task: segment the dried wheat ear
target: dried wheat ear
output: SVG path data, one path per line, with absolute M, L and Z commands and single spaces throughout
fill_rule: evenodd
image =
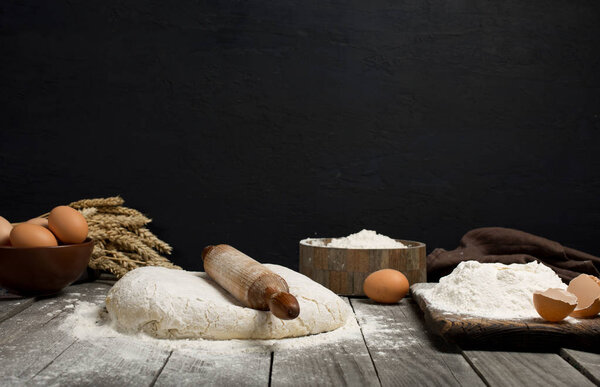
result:
M 89 231 L 88 235 L 96 242 L 89 265 L 90 268 L 108 272 L 113 274 L 120 278 L 129 271 L 139 267 L 148 266 L 158 266 L 176 269 L 182 269 L 164 256 L 171 254 L 172 248 L 169 244 L 161 240 L 149 230 L 147 226 L 152 220 L 137 210 L 123 206 L 124 200 L 119 196 L 114 197 L 86 199 L 80 200 L 69 204 L 69 206 L 78 210 L 83 214 L 88 223 Z

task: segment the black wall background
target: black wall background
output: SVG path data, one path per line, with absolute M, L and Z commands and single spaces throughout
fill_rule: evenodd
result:
M 310 236 L 343 236 L 367 227 L 393 237 L 424 241 L 431 248 L 456 246 L 461 235 L 471 228 L 490 225 L 520 228 L 596 254 L 600 214 L 600 3 L 596 0 L 495 0 L 201 1 L 1 1 L 0 7 L 0 214 L 16 222 L 45 212 L 54 206 L 82 198 L 122 195 L 128 205 L 142 210 L 155 219 L 151 229 L 175 247 L 174 261 L 190 269 L 201 269 L 200 250 L 206 244 L 229 243 L 259 259 L 297 268 L 298 240 Z

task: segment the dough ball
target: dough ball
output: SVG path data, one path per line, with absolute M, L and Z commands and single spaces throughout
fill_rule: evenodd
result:
M 238 339 L 273 339 L 304 336 L 334 330 L 344 325 L 351 311 L 347 303 L 330 290 L 299 273 L 281 266 L 266 264 L 268 268 L 284 278 L 289 285 L 290 291 L 298 300 L 300 307 L 300 316 L 292 320 L 280 320 L 267 311 L 260 311 L 243 306 L 204 273 L 183 271 L 158 267 L 145 267 L 136 269 L 128 273 L 115 284 L 108 294 L 106 301 L 106 306 L 110 316 L 119 330 L 131 333 L 143 332 L 158 338 L 171 338 Z

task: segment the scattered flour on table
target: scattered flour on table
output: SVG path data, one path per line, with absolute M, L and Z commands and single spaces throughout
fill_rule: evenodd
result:
M 533 292 L 554 288 L 566 289 L 567 287 L 551 268 L 537 262 L 522 264 L 481 263 L 476 261 L 466 261 L 460 263 L 452 273 L 440 279 L 439 283 L 432 287 L 424 289 L 417 289 L 416 292 L 421 294 L 427 302 L 429 307 L 448 313 L 470 315 L 480 317 L 498 319 L 527 319 L 540 317 L 533 304 Z M 573 322 L 577 319 L 568 318 L 567 321 Z
M 270 269 L 284 278 L 300 304 L 300 316 L 293 320 L 279 320 L 267 311 L 258 311 L 242 305 L 204 274 L 156 267 L 146 267 L 133 270 L 116 283 L 109 292 L 105 303 L 101 301 L 97 303 L 79 302 L 63 324 L 64 329 L 78 338 L 92 343 L 114 341 L 127 345 L 141 345 L 173 350 L 183 350 L 187 349 L 218 353 L 269 351 L 291 348 L 299 348 L 338 342 L 342 340 L 363 340 L 360 328 L 349 304 L 333 292 L 305 276 L 284 267 L 266 264 Z
M 391 316 L 379 315 L 369 315 L 357 318 L 361 329 L 365 335 L 368 335 L 371 340 L 376 340 L 381 348 L 390 349 L 407 349 L 415 346 L 420 347 L 420 342 L 416 335 L 415 328 L 407 327 L 403 321 L 399 321 Z
M 402 248 L 408 248 L 404 244 L 384 235 L 379 234 L 375 231 L 362 229 L 362 231 L 345 237 L 331 239 L 330 243 L 325 243 L 322 239 L 308 238 L 301 241 L 303 243 L 319 247 L 343 248 L 352 249 L 379 249 Z
M 83 301 L 78 303 L 73 313 L 68 316 L 62 326 L 64 330 L 81 340 L 93 343 L 112 342 L 121 342 L 124 346 L 135 345 L 143 345 L 168 350 L 187 350 L 200 351 L 215 354 L 227 354 L 257 352 L 271 352 L 277 350 L 295 349 L 332 344 L 347 340 L 363 340 L 360 328 L 354 316 L 349 317 L 343 326 L 333 331 L 301 337 L 265 340 L 240 339 L 222 340 L 196 339 L 158 339 L 141 332 L 134 334 L 123 333 L 116 329 L 115 324 L 110 318 L 104 304 L 96 304 Z

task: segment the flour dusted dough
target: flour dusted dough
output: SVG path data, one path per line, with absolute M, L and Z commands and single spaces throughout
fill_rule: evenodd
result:
M 298 300 L 300 307 L 300 316 L 293 320 L 281 320 L 273 316 L 270 312 L 260 311 L 245 307 L 209 278 L 205 273 L 193 272 L 155 267 L 139 268 L 128 273 L 113 286 L 106 299 L 106 306 L 111 318 L 120 330 L 133 333 L 142 331 L 157 338 L 251 339 L 273 339 L 302 336 L 334 330 L 344 325 L 350 312 L 349 306 L 338 296 L 326 288 L 303 275 L 281 266 L 266 264 L 267 267 L 284 278 L 288 284 L 291 292 Z

